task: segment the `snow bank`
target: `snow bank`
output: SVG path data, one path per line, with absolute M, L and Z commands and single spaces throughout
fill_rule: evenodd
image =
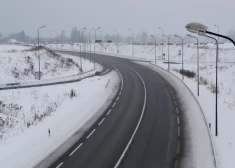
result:
M 0 128 L 0 150 L 0 167 L 9 168 L 26 168 L 33 167 L 50 154 L 67 140 L 93 116 L 96 114 L 97 110 L 109 102 L 109 97 L 119 86 L 119 77 L 116 72 L 113 71 L 105 76 L 102 76 L 85 79 L 77 83 L 72 83 L 68 84 L 25 89 L 1 91 L 0 100 L 3 102 L 0 107 L 1 111 L 0 116 L 4 122 Z M 105 86 L 110 79 L 110 83 L 106 89 Z M 48 134 L 48 128 L 51 132 L 50 138 Z

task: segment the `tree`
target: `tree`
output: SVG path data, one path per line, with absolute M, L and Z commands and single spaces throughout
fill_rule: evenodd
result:
M 149 36 L 148 35 L 147 33 L 143 31 L 141 34 L 141 42 L 142 44 L 146 44 L 148 41 Z
M 79 33 L 77 29 L 78 28 L 73 28 L 71 32 L 71 37 L 70 38 L 73 43 L 78 42 L 79 38 Z

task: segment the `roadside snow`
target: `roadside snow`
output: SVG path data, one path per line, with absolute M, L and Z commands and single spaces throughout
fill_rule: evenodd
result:
M 93 116 L 96 114 L 97 110 L 109 102 L 109 97 L 114 91 L 118 89 L 119 83 L 119 75 L 114 71 L 103 76 L 88 78 L 76 83 L 41 87 L 37 88 L 30 88 L 15 90 L 9 90 L 1 91 L 0 100 L 1 100 L 0 113 L 1 120 L 0 135 L 0 166 L 6 168 L 27 168 L 35 166 L 49 155 L 67 140 Z M 106 89 L 105 87 L 109 80 L 111 81 Z M 48 128 L 51 132 L 50 138 L 48 134 Z

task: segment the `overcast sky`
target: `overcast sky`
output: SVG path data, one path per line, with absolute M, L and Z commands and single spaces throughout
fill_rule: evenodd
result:
M 68 33 L 73 27 L 82 28 L 86 26 L 89 29 L 101 26 L 102 28 L 103 34 L 112 33 L 114 28 L 118 30 L 121 35 L 129 35 L 131 32 L 127 29 L 132 28 L 136 32 L 146 31 L 150 34 L 160 34 L 159 26 L 163 28 L 165 34 L 174 34 L 185 35 L 187 32 L 184 27 L 190 21 L 200 22 L 208 26 L 210 31 L 218 31 L 214 24 L 219 24 L 221 33 L 224 34 L 230 29 L 235 27 L 235 22 L 234 18 L 235 10 L 235 0 L 175 0 L 0 0 L 0 32 L 4 34 L 14 33 L 23 30 L 30 36 L 36 36 L 37 28 L 43 25 L 47 26 L 42 32 L 43 36 L 50 36 L 51 32 L 55 29 L 58 33 L 64 30 Z

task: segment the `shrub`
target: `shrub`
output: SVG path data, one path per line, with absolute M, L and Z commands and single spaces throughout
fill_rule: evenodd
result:
M 193 71 L 185 70 L 180 69 L 179 73 L 180 71 L 180 75 L 181 74 L 190 78 L 194 78 L 196 75 L 197 74 Z

